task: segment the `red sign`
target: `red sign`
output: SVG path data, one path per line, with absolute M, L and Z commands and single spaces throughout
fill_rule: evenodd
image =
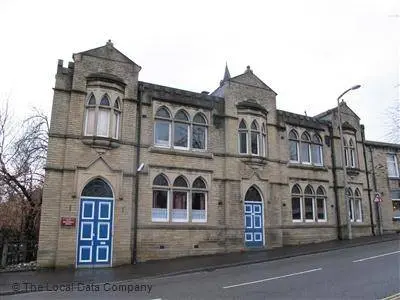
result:
M 74 227 L 75 227 L 76 223 L 76 218 L 74 217 L 61 217 L 61 226 Z
M 375 197 L 374 202 L 378 203 L 383 201 L 383 199 L 382 199 L 380 194 L 378 193 L 376 193 Z

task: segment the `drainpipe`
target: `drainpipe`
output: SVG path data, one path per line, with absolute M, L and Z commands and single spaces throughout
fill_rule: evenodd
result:
M 361 131 L 362 143 L 364 160 L 366 176 L 368 192 L 369 208 L 370 212 L 370 216 L 371 230 L 373 235 L 375 236 L 374 220 L 373 219 L 371 194 L 370 184 L 369 179 L 369 175 L 367 161 L 365 145 L 365 130 L 364 125 L 361 125 Z M 371 154 L 371 158 L 372 160 L 372 156 Z
M 333 127 L 329 125 L 329 129 L 331 144 L 331 150 L 332 170 L 334 188 L 335 206 L 336 212 L 337 232 L 338 239 L 341 240 L 343 239 L 342 235 L 341 222 L 340 210 L 338 194 L 337 178 L 336 173 L 336 161 L 334 153 L 334 144 Z
M 142 107 L 142 88 L 139 84 L 138 89 L 138 96 L 137 113 L 136 118 L 137 116 L 136 133 L 136 164 L 135 171 L 136 169 L 135 178 L 134 201 L 134 213 L 133 236 L 132 260 L 132 264 L 137 264 L 137 238 L 138 216 L 138 210 L 139 188 L 139 173 L 138 169 L 140 164 L 140 159 L 141 129 Z
M 373 157 L 372 150 L 371 146 L 368 146 L 371 158 L 372 169 L 372 173 L 373 177 L 372 176 L 373 182 L 373 186 L 375 194 L 377 191 L 376 178 L 374 162 Z M 381 236 L 383 232 L 382 229 L 382 225 L 381 220 L 379 207 L 379 203 L 376 203 L 375 207 L 376 207 L 377 220 L 379 232 L 379 233 Z

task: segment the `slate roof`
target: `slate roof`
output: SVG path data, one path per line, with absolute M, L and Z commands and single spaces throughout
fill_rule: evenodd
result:
M 302 127 L 306 127 L 320 130 L 324 130 L 325 126 L 332 124 L 328 121 L 323 120 L 313 117 L 302 115 L 280 110 L 277 110 L 278 117 L 283 119 L 284 122 L 293 125 Z

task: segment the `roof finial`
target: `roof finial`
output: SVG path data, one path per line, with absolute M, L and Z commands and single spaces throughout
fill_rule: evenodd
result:
M 113 47 L 113 43 L 112 43 L 111 39 L 109 39 L 106 44 L 106 46 L 111 47 Z
M 252 73 L 252 71 L 249 65 L 248 65 L 245 72 L 248 73 Z

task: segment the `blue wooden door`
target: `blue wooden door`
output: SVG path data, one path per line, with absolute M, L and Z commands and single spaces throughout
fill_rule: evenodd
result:
M 113 203 L 112 199 L 102 198 L 82 197 L 80 204 L 79 227 L 78 233 L 77 256 L 77 266 L 104 266 L 111 265 L 112 249 L 112 233 L 113 211 Z
M 245 247 L 264 247 L 263 221 L 263 203 L 258 201 L 245 201 Z

